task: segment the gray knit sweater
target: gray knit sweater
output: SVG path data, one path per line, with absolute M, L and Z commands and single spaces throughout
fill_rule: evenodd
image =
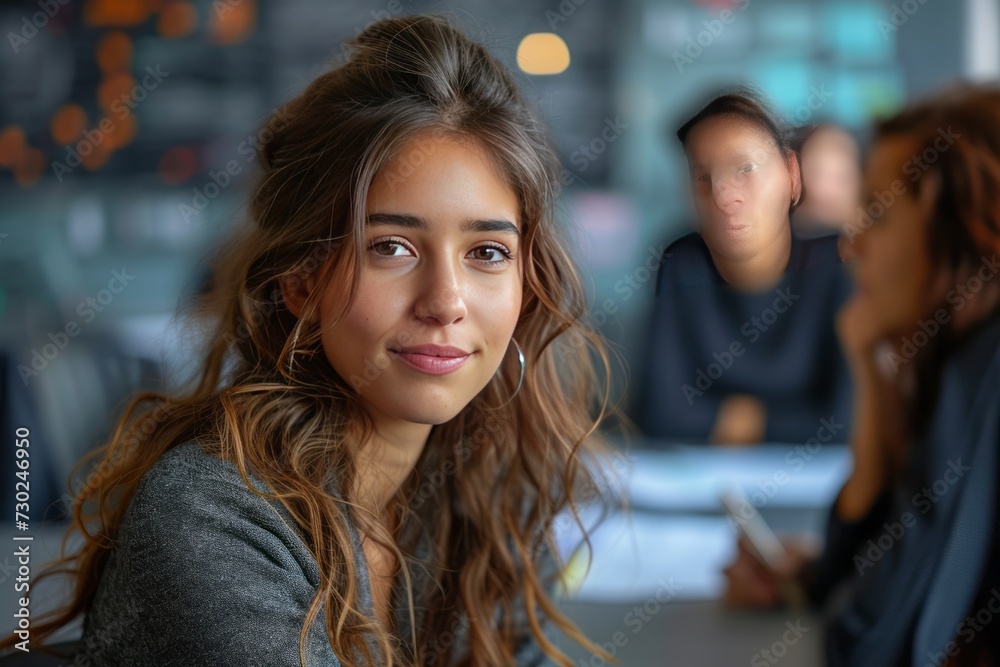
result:
M 234 464 L 207 455 L 196 442 L 187 442 L 166 452 L 143 477 L 122 519 L 117 546 L 111 551 L 92 606 L 84 619 L 84 633 L 72 663 L 75 667 L 222 666 L 299 667 L 298 639 L 308 608 L 319 584 L 318 564 L 306 547 L 299 528 L 280 502 L 262 499 L 247 487 Z M 324 607 L 310 629 L 305 646 L 306 667 L 340 667 L 325 633 Z M 516 619 L 521 639 L 514 664 L 519 667 L 551 665 L 529 630 L 522 610 Z M 358 534 L 351 524 L 360 605 L 364 614 L 374 616 L 367 570 Z M 408 606 L 402 584 L 392 591 L 398 634 L 407 645 L 410 632 Z M 455 637 L 440 638 L 466 648 L 468 620 L 463 616 Z M 410 566 L 416 591 L 427 570 Z M 265 483 L 251 474 L 250 479 L 260 491 L 271 492 Z M 425 540 L 415 556 L 426 557 L 430 548 Z M 552 572 L 550 556 L 542 566 L 543 572 Z M 416 613 L 420 620 L 419 598 Z

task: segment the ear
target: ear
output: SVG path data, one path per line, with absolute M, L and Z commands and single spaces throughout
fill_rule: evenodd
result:
M 788 164 L 789 174 L 791 181 L 791 194 L 790 203 L 794 202 L 799 203 L 802 195 L 802 182 L 801 171 L 798 156 L 795 151 L 788 151 Z
M 293 315 L 300 318 L 304 308 L 305 302 L 316 286 L 316 272 L 300 271 L 283 275 L 278 278 L 278 282 L 284 304 Z

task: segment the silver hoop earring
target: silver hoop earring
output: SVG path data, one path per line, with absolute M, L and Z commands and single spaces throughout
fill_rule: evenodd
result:
M 520 368 L 519 379 L 514 392 L 505 402 L 501 404 L 498 408 L 506 406 L 519 392 L 523 384 L 526 368 L 526 361 L 522 349 L 516 340 L 512 337 L 510 342 L 513 342 L 516 349 Z

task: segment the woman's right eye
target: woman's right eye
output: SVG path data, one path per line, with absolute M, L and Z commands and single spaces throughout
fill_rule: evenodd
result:
M 376 255 L 386 257 L 393 257 L 404 256 L 409 253 L 409 249 L 399 240 L 382 240 L 372 243 L 369 247 Z
M 711 180 L 710 174 L 706 173 L 705 173 L 698 175 L 696 180 L 703 183 L 709 183 Z

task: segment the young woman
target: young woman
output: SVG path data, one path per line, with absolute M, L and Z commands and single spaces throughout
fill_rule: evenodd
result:
M 994 665 L 1000 657 L 1000 590 L 997 529 L 1000 446 L 1000 275 L 1000 92 L 995 86 L 957 89 L 907 109 L 877 125 L 865 173 L 863 215 L 847 232 L 852 260 L 857 266 L 858 288 L 839 316 L 839 331 L 856 386 L 856 418 L 851 436 L 854 467 L 830 514 L 823 554 L 797 571 L 816 605 L 831 599 L 833 621 L 827 632 L 827 664 L 889 667 L 897 665 Z M 779 601 L 776 574 L 762 569 L 743 548 L 728 572 L 731 602 L 765 606 Z M 784 576 L 795 574 L 796 565 L 790 562 Z
M 801 183 L 798 160 L 783 129 L 750 89 L 742 89 L 714 98 L 676 132 L 686 154 L 699 231 L 680 238 L 665 250 L 658 275 L 648 337 L 646 375 L 639 398 L 637 423 L 648 436 L 729 444 L 768 441 L 803 442 L 816 436 L 831 420 L 844 422 L 850 409 L 848 372 L 837 345 L 833 316 L 851 287 L 838 259 L 836 236 L 802 239 L 793 233 L 789 216 L 800 199 Z
M 552 536 L 555 516 L 603 487 L 595 456 L 614 453 L 595 430 L 610 409 L 592 358 L 610 363 L 602 341 L 582 319 L 586 296 L 568 245 L 553 221 L 559 167 L 542 130 L 506 69 L 444 18 L 418 16 L 377 21 L 351 40 L 351 56 L 276 112 L 284 121 L 260 151 L 263 172 L 251 198 L 251 224 L 224 257 L 203 311 L 213 322 L 199 384 L 189 395 L 145 394 L 134 400 L 74 508 L 76 525 L 87 537 L 82 551 L 61 564 L 77 578 L 73 602 L 46 623 L 33 623 L 33 642 L 86 613 L 76 665 L 511 665 L 572 664 L 545 633 L 551 623 L 605 659 L 611 659 L 559 612 L 552 598 L 561 564 Z

